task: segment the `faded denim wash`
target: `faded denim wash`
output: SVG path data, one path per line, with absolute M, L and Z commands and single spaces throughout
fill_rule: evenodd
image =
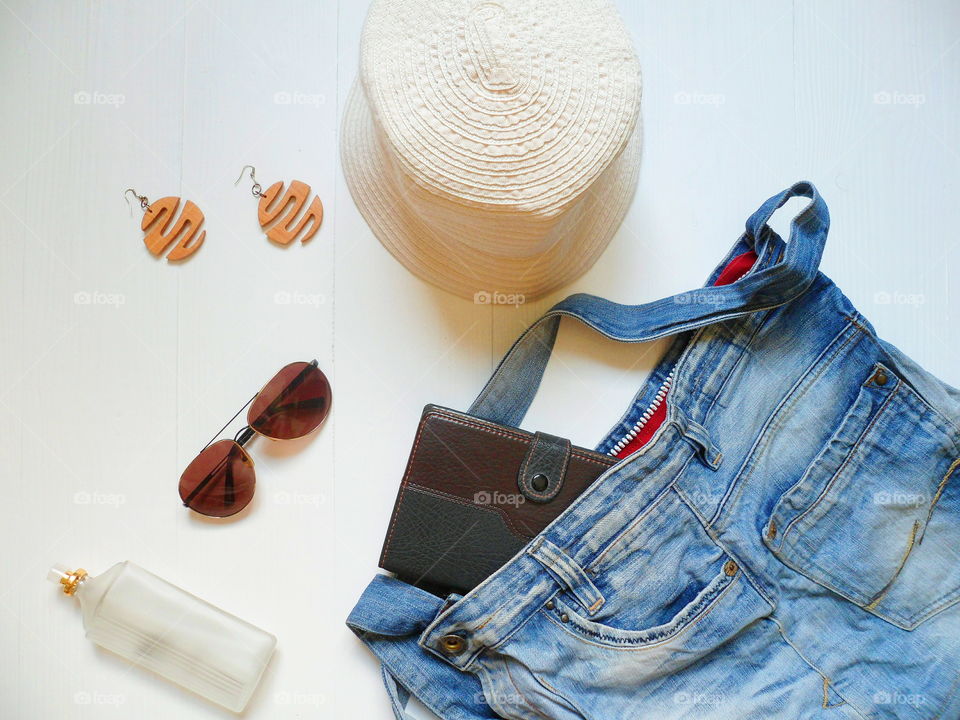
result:
M 675 340 L 626 414 L 597 448 L 606 453 L 630 430 L 672 370 L 666 418 L 646 445 L 621 460 L 505 566 L 465 597 L 439 598 L 382 574 L 370 583 L 347 622 L 382 661 L 384 677 L 398 720 L 411 692 L 443 719 L 637 720 L 646 718 L 960 718 L 960 395 L 878 337 L 870 324 L 818 268 L 829 224 L 827 208 L 811 183 L 800 183 L 770 199 L 749 219 L 743 235 L 703 288 L 645 305 L 623 306 L 580 294 L 559 303 L 516 341 L 470 411 L 478 416 L 515 426 L 521 422 L 541 379 L 561 317 L 574 317 L 610 337 L 632 343 L 675 334 Z M 788 244 L 765 224 L 772 213 L 795 194 L 812 200 L 793 221 Z M 752 251 L 757 256 L 746 275 L 729 285 L 712 286 L 729 262 Z

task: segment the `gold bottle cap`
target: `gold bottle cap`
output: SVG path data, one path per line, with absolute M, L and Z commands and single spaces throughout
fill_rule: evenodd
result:
M 81 568 L 74 570 L 69 570 L 59 567 L 53 567 L 48 574 L 48 579 L 63 586 L 63 592 L 67 595 L 73 595 L 76 591 L 80 584 L 87 576 L 88 572 Z

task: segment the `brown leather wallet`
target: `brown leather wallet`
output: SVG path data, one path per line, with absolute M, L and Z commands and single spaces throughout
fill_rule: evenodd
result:
M 439 593 L 469 591 L 511 558 L 555 518 L 598 477 L 617 462 L 616 458 L 571 445 L 570 441 L 544 433 L 531 433 L 512 427 L 506 427 L 439 406 L 425 406 L 393 512 L 380 559 L 380 566 L 408 582 Z

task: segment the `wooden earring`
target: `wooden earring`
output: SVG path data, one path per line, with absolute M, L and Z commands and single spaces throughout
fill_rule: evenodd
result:
M 197 205 L 189 200 L 184 203 L 182 211 L 177 218 L 177 211 L 182 198 L 171 196 L 165 197 L 151 203 L 146 196 L 138 195 L 134 189 L 129 188 L 123 193 L 129 205 L 127 194 L 132 192 L 139 202 L 144 214 L 141 227 L 146 233 L 143 239 L 148 251 L 159 258 L 171 244 L 176 243 L 174 248 L 167 254 L 167 260 L 171 262 L 181 261 L 196 252 L 204 242 L 206 232 L 200 230 L 205 218 Z
M 253 166 L 245 165 L 235 184 L 239 183 L 248 167 L 250 171 L 250 177 L 253 183 L 251 191 L 254 196 L 260 198 L 258 209 L 258 220 L 270 241 L 286 247 L 300 235 L 301 243 L 305 243 L 313 237 L 319 229 L 323 216 L 323 207 L 319 197 L 315 196 L 298 221 L 298 217 L 306 204 L 311 192 L 310 186 L 298 180 L 292 181 L 287 191 L 281 196 L 284 182 L 280 181 L 273 184 L 264 192 L 255 177 L 255 170 Z

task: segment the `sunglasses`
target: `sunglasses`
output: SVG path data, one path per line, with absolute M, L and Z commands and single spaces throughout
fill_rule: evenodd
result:
M 317 361 L 297 362 L 286 365 L 225 425 L 188 466 L 180 478 L 179 493 L 184 505 L 199 514 L 220 518 L 236 514 L 249 504 L 255 490 L 255 475 L 253 462 L 243 447 L 257 434 L 275 440 L 288 440 L 305 436 L 317 428 L 325 419 L 331 403 L 331 388 L 326 376 L 318 367 Z M 213 441 L 248 406 L 247 423 L 232 440 Z

